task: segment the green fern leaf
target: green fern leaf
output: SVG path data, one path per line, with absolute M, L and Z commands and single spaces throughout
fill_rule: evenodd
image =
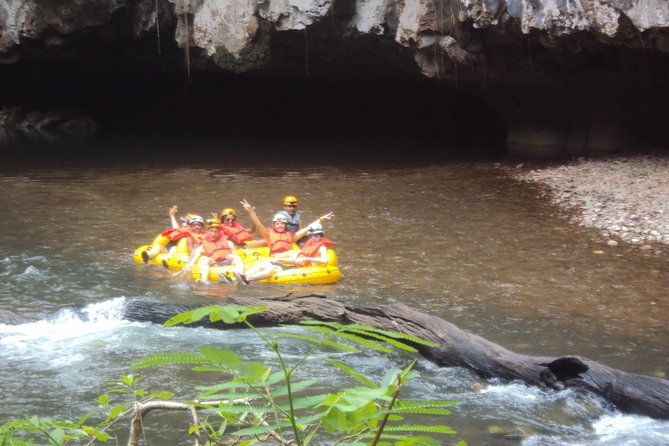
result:
M 326 327 L 330 330 L 336 330 L 361 331 L 369 333 L 374 333 L 396 339 L 402 339 L 410 342 L 432 347 L 435 347 L 439 345 L 430 341 L 425 340 L 415 336 L 397 331 L 393 331 L 380 329 L 358 324 L 351 324 L 347 325 L 336 322 L 312 321 L 301 321 L 300 324 L 307 326 L 315 326 Z
M 318 383 L 318 380 L 314 379 L 308 379 L 310 380 L 305 380 L 297 382 L 291 382 L 291 390 L 293 393 L 298 392 L 312 386 L 313 385 Z M 272 388 L 272 395 L 277 396 L 282 396 L 288 394 L 288 390 L 287 386 L 276 387 Z
M 373 382 L 362 374 L 358 372 L 348 365 L 342 362 L 330 358 L 326 358 L 326 361 L 348 374 L 353 377 L 357 379 L 368 386 L 372 388 L 378 388 L 378 385 Z
M 384 411 L 383 413 L 402 414 L 418 414 L 439 415 L 450 415 L 452 412 L 446 409 L 436 408 L 422 408 L 400 409 L 396 409 L 394 406 L 391 411 L 387 412 Z
M 320 404 L 327 399 L 329 395 L 325 394 L 321 394 L 317 395 L 313 395 L 304 397 L 298 397 L 293 399 L 293 408 L 296 409 L 314 408 Z M 289 403 L 277 405 L 281 408 L 287 410 L 289 409 Z
M 419 344 L 431 347 L 437 347 L 439 344 L 429 341 L 420 338 L 415 336 L 397 331 L 390 331 L 357 324 L 346 327 L 356 331 L 360 330 L 364 332 L 373 333 L 399 340 L 399 339 L 407 341 L 413 343 Z
M 399 341 L 391 337 L 373 331 L 358 329 L 346 329 L 345 331 L 348 333 L 354 333 L 366 337 L 370 337 L 390 344 L 402 350 L 413 352 L 419 351 L 414 347 L 405 343 Z
M 332 335 L 346 339 L 347 339 L 375 350 L 387 353 L 391 352 L 390 349 L 378 343 L 369 340 L 359 336 L 353 333 L 343 332 L 333 332 Z
M 327 327 L 333 330 L 338 330 L 347 326 L 343 324 L 336 322 L 321 321 L 311 320 L 307 320 L 305 321 L 300 321 L 300 325 L 307 326 L 314 326 Z
M 184 352 L 182 353 L 163 353 L 147 356 L 148 357 L 141 358 L 134 363 L 131 368 L 134 369 L 144 368 L 154 366 L 162 365 L 185 364 L 208 364 L 210 361 L 201 354 L 197 353 Z
M 416 408 L 439 407 L 453 406 L 458 404 L 458 401 L 446 400 L 438 400 L 418 401 L 414 401 L 396 400 L 394 407 L 399 408 L 405 409 Z
M 388 444 L 387 442 L 383 442 L 383 440 L 394 440 L 394 446 L 441 446 L 441 442 L 435 439 L 425 436 L 414 436 L 390 434 L 384 432 L 380 438 L 382 442 L 378 444 Z M 365 434 L 363 438 L 373 438 L 375 435 L 375 431 L 369 434 Z
M 313 343 L 327 346 L 354 353 L 358 351 L 358 350 L 354 348 L 347 345 L 326 340 L 326 339 L 303 335 L 288 333 L 282 333 L 275 335 L 278 337 L 297 339 Z
M 384 430 L 390 432 L 422 432 L 438 434 L 452 434 L 456 433 L 456 431 L 446 426 L 439 426 L 417 425 L 386 425 Z
M 229 350 L 224 349 L 216 347 L 207 346 L 203 346 L 199 349 L 203 356 L 213 362 L 227 365 L 232 369 L 237 369 L 241 366 L 242 362 L 241 358 L 235 353 Z

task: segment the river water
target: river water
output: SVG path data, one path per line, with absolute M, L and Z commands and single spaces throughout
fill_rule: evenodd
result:
M 399 164 L 350 155 L 345 162 L 312 163 L 308 158 L 280 163 L 261 157 L 249 162 L 233 163 L 216 151 L 248 153 L 253 148 L 231 144 L 224 148 L 198 148 L 199 157 L 187 157 L 192 149 L 184 144 L 178 157 L 135 157 L 130 150 L 120 159 L 98 152 L 64 159 L 39 152 L 39 164 L 23 146 L 5 147 L 0 172 L 0 211 L 0 375 L 0 423 L 24 414 L 76 418 L 96 406 L 96 397 L 140 356 L 163 351 L 191 351 L 206 343 L 233 349 L 250 358 L 271 360 L 271 353 L 247 332 L 165 327 L 123 320 L 120 309 L 125 301 L 138 299 L 171 303 L 224 303 L 226 295 L 266 295 L 281 292 L 318 291 L 340 300 L 369 305 L 399 302 L 444 319 L 519 353 L 552 356 L 578 354 L 625 371 L 664 377 L 669 368 L 669 328 L 665 323 L 669 303 L 666 298 L 669 270 L 666 251 L 644 252 L 624 246 L 607 247 L 595 232 L 572 225 L 554 208 L 540 199 L 537 188 L 511 180 L 505 173 L 504 162 L 477 160 L 416 160 Z M 326 235 L 334 241 L 343 279 L 330 286 L 297 286 L 255 283 L 243 289 L 231 285 L 197 286 L 155 266 L 136 265 L 131 253 L 169 225 L 167 210 L 176 203 L 181 212 L 207 213 L 231 206 L 242 212 L 239 200 L 246 197 L 256 208 L 261 221 L 268 221 L 285 195 L 297 195 L 306 222 L 332 210 L 337 219 L 325 225 Z M 482 382 L 465 369 L 439 368 L 421 359 L 417 366 L 423 378 L 410 386 L 409 393 L 460 401 L 451 415 L 442 421 L 472 445 L 520 444 L 527 445 L 668 445 L 669 423 L 620 413 L 592 395 L 570 391 L 545 391 L 516 383 Z M 153 391 L 169 388 L 187 399 L 198 377 L 186 369 L 171 368 L 142 371 Z M 147 433 L 154 444 L 187 444 L 187 420 L 156 415 L 155 428 Z M 370 353 L 347 359 L 370 375 L 381 377 L 387 368 L 406 365 L 411 358 L 398 353 L 387 358 Z M 317 357 L 305 370 L 335 387 L 341 379 L 325 371 Z M 68 307 L 83 306 L 86 317 Z

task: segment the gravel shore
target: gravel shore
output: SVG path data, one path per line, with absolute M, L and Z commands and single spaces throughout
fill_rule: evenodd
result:
M 643 249 L 651 249 L 658 244 L 669 245 L 669 152 L 656 154 L 630 155 L 591 159 L 580 158 L 562 165 L 529 170 L 520 166 L 511 172 L 513 177 L 522 181 L 536 183 L 545 186 L 546 195 L 555 204 L 573 212 L 575 223 L 580 225 L 599 229 L 609 245 L 615 246 L 622 242 L 638 245 Z

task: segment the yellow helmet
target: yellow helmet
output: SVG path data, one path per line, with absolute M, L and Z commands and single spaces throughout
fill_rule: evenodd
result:
M 232 208 L 227 208 L 221 211 L 221 218 L 222 218 L 227 215 L 231 215 L 236 216 L 235 210 Z
M 297 206 L 298 204 L 297 198 L 294 196 L 287 196 L 285 197 L 284 198 L 284 203 L 283 201 L 284 206 Z
M 216 218 L 212 218 L 208 220 L 207 221 L 207 229 L 214 227 L 219 227 L 219 229 L 222 225 L 220 219 Z

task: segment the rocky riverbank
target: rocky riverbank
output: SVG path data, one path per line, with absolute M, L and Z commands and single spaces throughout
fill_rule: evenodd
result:
M 655 154 L 630 155 L 593 159 L 580 158 L 565 164 L 534 169 L 518 166 L 511 174 L 516 179 L 545 186 L 544 192 L 547 198 L 560 207 L 569 210 L 575 223 L 600 230 L 610 246 L 615 246 L 622 242 L 638 245 L 641 249 L 652 249 L 660 245 L 669 245 L 669 153 L 653 153 Z

